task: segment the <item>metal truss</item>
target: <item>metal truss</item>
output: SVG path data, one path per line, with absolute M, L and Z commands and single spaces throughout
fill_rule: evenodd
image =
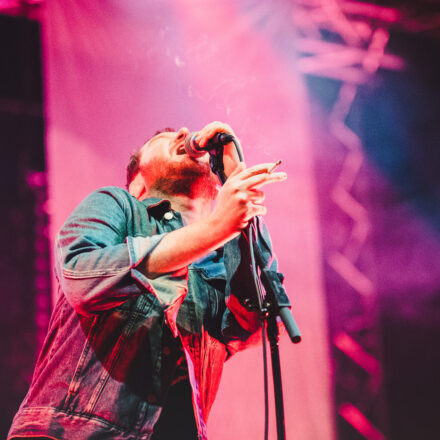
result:
M 335 370 L 335 388 L 337 413 L 363 437 L 369 440 L 386 440 L 386 418 L 383 412 L 384 405 L 379 324 L 377 315 L 376 286 L 369 273 L 360 269 L 359 260 L 365 246 L 371 227 L 367 208 L 353 196 L 352 190 L 364 161 L 362 142 L 358 135 L 346 125 L 346 120 L 359 89 L 363 85 L 372 81 L 378 69 L 402 70 L 405 66 L 405 61 L 399 57 L 386 52 L 391 27 L 403 19 L 400 10 L 359 2 L 331 0 L 295 0 L 292 15 L 297 34 L 296 44 L 300 57 L 297 65 L 303 74 L 327 78 L 341 82 L 340 89 L 329 116 L 330 133 L 344 146 L 346 152 L 339 175 L 331 191 L 331 197 L 336 206 L 350 218 L 352 225 L 348 239 L 342 248 L 329 250 L 325 256 L 327 263 L 350 288 L 351 302 L 356 305 L 357 314 L 345 315 L 345 320 L 332 335 L 332 351 L 343 354 L 343 368 L 336 359 Z M 338 393 L 338 387 L 344 387 L 344 393 Z M 351 385 L 343 383 L 351 377 Z
M 34 257 L 34 266 L 33 270 L 34 278 L 35 306 L 35 318 L 36 338 L 38 350 L 42 348 L 47 331 L 51 310 L 51 289 L 50 266 L 49 233 L 49 217 L 47 203 L 47 171 L 28 171 L 26 178 L 27 184 L 34 196 Z

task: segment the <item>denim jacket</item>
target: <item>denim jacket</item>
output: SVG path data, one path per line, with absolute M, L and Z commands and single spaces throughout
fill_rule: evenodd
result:
M 244 306 L 244 300 L 255 294 L 250 277 L 249 262 L 241 257 L 240 248 L 246 248 L 245 238 L 239 237 L 186 268 L 152 278 L 144 270 L 145 260 L 167 233 L 183 226 L 181 214 L 171 210 L 169 201 L 151 198 L 139 201 L 122 188 L 106 187 L 92 193 L 75 209 L 58 234 L 56 242 L 55 269 L 59 285 L 59 294 L 50 322 L 47 336 L 38 360 L 29 390 L 13 422 L 8 438 L 30 435 L 72 440 L 99 439 L 150 439 L 154 425 L 159 416 L 176 367 L 178 347 L 183 347 L 193 396 L 194 413 L 200 439 L 207 439 L 206 421 L 218 388 L 224 362 L 230 355 L 258 341 L 259 317 Z M 271 270 L 276 270 L 276 262 L 272 255 L 269 238 L 260 219 L 263 255 Z

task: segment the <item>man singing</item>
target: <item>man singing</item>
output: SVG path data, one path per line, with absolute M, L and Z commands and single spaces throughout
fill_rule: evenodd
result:
M 286 180 L 286 173 L 269 173 L 272 163 L 247 167 L 238 158 L 232 143 L 225 146 L 224 163 L 227 180 L 223 187 L 210 169 L 208 153 L 196 158 L 187 154 L 184 145 L 190 130 L 182 128 L 177 132 L 168 129 L 154 136 L 131 158 L 128 170 L 128 191 L 115 187 L 102 188 L 89 195 L 72 213 L 57 235 L 55 259 L 59 290 L 45 342 L 37 363 L 30 389 L 14 419 L 8 438 L 42 438 L 75 440 L 110 439 L 207 439 L 206 421 L 218 388 L 224 361 L 231 355 L 258 340 L 260 322 L 258 313 L 245 307 L 245 299 L 255 294 L 248 262 L 242 254 L 247 245 L 241 232 L 253 217 L 265 214 L 263 185 Z M 198 132 L 196 140 L 202 149 L 217 132 L 232 133 L 230 126 L 214 121 Z M 260 218 L 256 221 L 262 235 L 262 253 L 271 270 L 277 270 L 268 235 Z

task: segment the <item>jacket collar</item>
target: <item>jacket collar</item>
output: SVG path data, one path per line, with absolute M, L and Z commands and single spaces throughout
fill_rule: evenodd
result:
M 150 215 L 158 219 L 161 219 L 165 213 L 171 210 L 171 204 L 169 200 L 152 197 L 151 198 L 147 198 L 141 201 L 141 202 L 146 208 Z

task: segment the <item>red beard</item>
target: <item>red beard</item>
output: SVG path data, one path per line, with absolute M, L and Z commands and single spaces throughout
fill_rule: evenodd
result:
M 148 167 L 141 171 L 150 189 L 172 195 L 184 195 L 192 198 L 201 197 L 215 199 L 216 187 L 218 183 L 217 177 L 212 173 L 208 162 L 197 161 L 185 156 L 183 160 L 176 162 L 153 159 L 148 165 Z

